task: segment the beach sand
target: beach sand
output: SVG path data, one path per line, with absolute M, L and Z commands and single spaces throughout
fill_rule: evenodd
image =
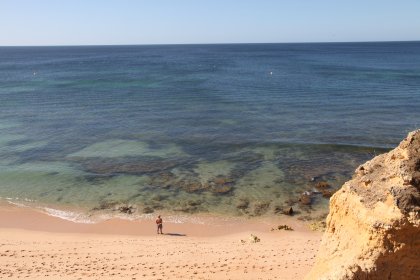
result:
M 293 227 L 294 231 L 269 230 L 283 223 L 284 219 L 273 219 L 269 221 L 255 221 L 220 224 L 216 226 L 204 224 L 176 223 L 164 223 L 164 235 L 156 235 L 153 220 L 131 221 L 114 219 L 94 224 L 79 224 L 46 215 L 27 208 L 12 206 L 1 206 L 0 211 L 0 279 L 186 279 L 302 279 L 312 266 L 320 243 L 321 233 L 309 231 L 307 226 L 293 219 L 289 219 L 284 222 Z M 256 243 L 249 242 L 251 233 L 257 236 L 262 240 Z

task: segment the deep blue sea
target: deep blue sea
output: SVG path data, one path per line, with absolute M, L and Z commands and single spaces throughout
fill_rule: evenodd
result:
M 75 220 L 104 214 L 120 215 L 120 205 L 132 206 L 133 216 L 161 212 L 183 215 L 207 214 L 236 216 L 278 215 L 278 210 L 292 206 L 302 219 L 325 215 L 329 199 L 320 195 L 314 185 L 326 181 L 335 190 L 349 178 L 358 165 L 398 144 L 408 132 L 420 127 L 420 42 L 391 42 L 385 43 L 252 44 L 49 47 L 0 47 L 0 197 L 11 202 L 38 208 Z M 310 204 L 303 204 L 299 199 L 304 192 L 311 194 Z

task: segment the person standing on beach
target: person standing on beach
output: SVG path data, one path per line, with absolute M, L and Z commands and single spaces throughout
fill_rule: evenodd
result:
M 159 215 L 157 219 L 156 218 L 157 230 L 157 234 L 163 234 L 162 230 L 163 226 L 163 221 L 160 215 Z

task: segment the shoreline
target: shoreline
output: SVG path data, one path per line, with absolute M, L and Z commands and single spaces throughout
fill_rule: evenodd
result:
M 163 235 L 156 235 L 156 226 L 153 220 L 139 220 L 134 221 L 113 219 L 92 224 L 84 224 L 71 222 L 26 208 L 10 205 L 0 205 L 0 260 L 2 264 L 0 278 L 13 279 L 25 278 L 36 279 L 170 279 L 235 279 L 239 280 L 270 279 L 302 279 L 309 271 L 314 263 L 321 239 L 322 233 L 311 231 L 303 222 L 291 219 L 287 221 L 283 219 L 231 222 L 219 221 L 219 224 L 164 223 Z M 286 224 L 292 227 L 295 231 L 269 230 L 280 224 Z M 259 242 L 252 242 L 251 234 L 258 236 Z
M 156 234 L 156 226 L 154 222 L 155 215 L 151 215 L 146 218 L 126 219 L 128 218 L 115 217 L 95 222 L 84 223 L 71 221 L 66 219 L 49 214 L 40 210 L 31 208 L 26 206 L 19 206 L 12 203 L 8 203 L 0 202 L 0 229 L 9 228 L 36 231 L 63 233 L 85 233 L 100 234 L 148 236 Z M 312 233 L 307 222 L 300 221 L 295 218 L 283 215 L 278 217 L 261 217 L 255 218 L 223 217 L 207 215 L 179 215 L 180 219 L 174 222 L 176 216 L 174 215 L 168 220 L 164 213 L 161 214 L 164 221 L 164 232 L 182 234 L 188 236 L 201 237 L 224 236 L 248 231 L 259 232 L 267 232 L 281 224 L 286 224 L 298 232 Z

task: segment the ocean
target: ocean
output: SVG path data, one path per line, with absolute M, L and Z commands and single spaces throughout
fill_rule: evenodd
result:
M 260 44 L 114 46 L 38 47 L 0 47 L 0 194 L 1 200 L 38 209 L 63 218 L 84 222 L 111 216 L 138 218 L 164 213 L 173 216 L 194 217 L 202 215 L 229 217 L 256 217 L 275 216 L 292 207 L 299 219 L 316 219 L 328 213 L 328 196 L 351 177 L 358 165 L 397 145 L 409 131 L 420 128 L 420 42 L 380 42 L 374 43 Z

